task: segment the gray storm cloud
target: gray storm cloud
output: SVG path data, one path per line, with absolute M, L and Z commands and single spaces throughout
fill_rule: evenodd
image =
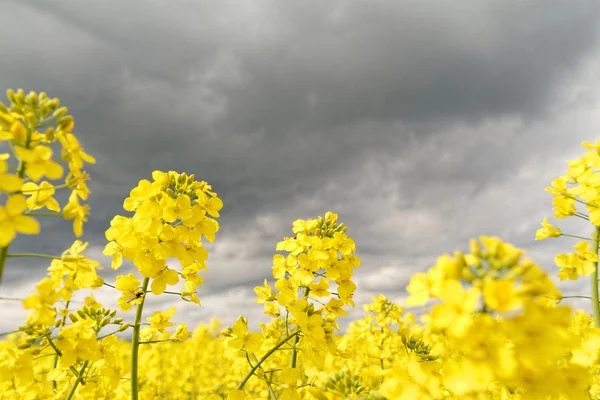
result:
M 239 313 L 261 315 L 260 305 L 254 305 L 252 289 L 269 275 L 276 242 L 291 233 L 291 221 L 335 211 L 345 221 L 363 259 L 357 296 L 364 300 L 381 291 L 400 298 L 410 275 L 429 266 L 439 254 L 466 247 L 470 236 L 492 233 L 534 252 L 553 274 L 552 257 L 558 251 L 569 251 L 571 243 L 535 243 L 532 238 L 542 217 L 551 214 L 550 196 L 542 191 L 552 178 L 564 173 L 564 160 L 579 155 L 579 142 L 597 137 L 598 79 L 592 71 L 598 66 L 598 6 L 595 1 L 426 1 L 335 1 L 178 2 L 38 1 L 20 0 L 0 3 L 0 87 L 42 91 L 60 98 L 74 116 L 78 137 L 99 163 L 91 167 L 92 214 L 84 235 L 99 256 L 111 217 L 123 212 L 121 203 L 138 180 L 149 178 L 153 169 L 185 171 L 211 183 L 225 203 L 217 241 L 212 245 L 202 310 L 183 308 L 193 321 L 205 321 L 213 313 L 230 322 Z M 19 239 L 11 249 L 61 253 L 73 239 L 70 224 L 47 220 L 42 236 Z M 44 263 L 24 262 L 7 266 L 7 293 L 21 292 L 44 275 Z M 115 277 L 108 267 L 107 279 Z

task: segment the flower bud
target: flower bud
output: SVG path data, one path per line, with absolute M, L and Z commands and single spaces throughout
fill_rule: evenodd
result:
M 127 323 L 122 325 L 121 325 L 117 331 L 118 332 L 123 332 L 128 329 L 131 325 Z
M 24 343 L 20 345 L 17 348 L 17 349 L 22 350 L 30 348 L 33 345 L 30 343 Z
M 110 318 L 108 317 L 104 317 L 106 318 L 103 318 L 100 322 L 99 326 L 102 327 L 103 327 L 109 324 L 110 322 Z
M 53 127 L 49 127 L 45 132 L 46 140 L 51 141 L 55 140 L 54 139 L 55 130 Z
M 38 98 L 37 93 L 33 92 L 35 91 L 30 91 L 25 98 L 25 102 L 33 108 L 37 108 L 39 103 L 38 102 Z
M 57 98 L 55 98 L 48 101 L 48 104 L 51 111 L 55 111 L 59 108 L 60 104 L 60 100 Z
M 16 104 L 21 105 L 23 105 L 25 101 L 25 94 L 23 89 L 18 89 L 15 95 Z
M 63 107 L 65 106 L 59 108 L 55 111 L 54 112 L 52 116 L 54 118 L 60 118 L 65 115 L 68 111 L 67 107 Z
M 73 123 L 73 119 L 71 115 L 67 115 L 60 118 L 57 123 L 60 128 L 68 132 L 69 132 L 72 127 Z
M 8 89 L 6 92 L 6 94 L 11 103 L 15 104 L 17 101 L 16 102 L 16 97 L 15 93 L 13 89 Z
M 121 324 L 123 322 L 123 318 L 117 318 L 115 319 L 114 319 L 112 323 L 115 324 Z
M 32 124 L 33 124 L 37 121 L 37 117 L 36 116 L 33 112 L 29 111 L 25 113 L 24 119 L 27 123 Z
M 78 320 L 77 316 L 73 314 L 69 314 L 69 318 L 70 318 L 72 322 L 77 322 Z
M 112 319 L 113 318 L 115 317 L 117 312 L 116 310 L 112 310 L 109 315 Z

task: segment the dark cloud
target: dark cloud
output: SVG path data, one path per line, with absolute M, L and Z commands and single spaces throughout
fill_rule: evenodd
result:
M 123 212 L 122 201 L 140 179 L 149 179 L 153 169 L 185 171 L 210 182 L 225 202 L 218 239 L 212 246 L 204 294 L 210 299 L 201 311 L 188 311 L 201 319 L 217 311 L 220 300 L 235 308 L 252 297 L 252 288 L 267 277 L 276 242 L 291 233 L 291 221 L 336 211 L 349 227 L 366 265 L 356 274 L 364 289 L 356 295 L 365 300 L 380 290 L 399 297 L 411 273 L 427 268 L 439 254 L 466 247 L 470 236 L 491 233 L 541 253 L 531 239 L 542 217 L 551 214 L 550 196 L 542 191 L 552 178 L 564 172 L 564 158 L 577 155 L 578 141 L 592 139 L 593 109 L 598 104 L 594 69 L 597 65 L 599 6 L 593 1 L 498 2 L 402 1 L 358 2 L 343 1 L 171 2 L 4 1 L 0 6 L 0 87 L 42 91 L 61 98 L 74 115 L 80 140 L 99 163 L 90 167 L 93 213 L 84 233 L 98 258 L 105 242 L 104 233 L 113 215 Z M 21 252 L 34 247 L 41 252 L 61 253 L 73 239 L 70 222 L 44 222 L 45 235 L 19 239 L 10 250 Z M 13 290 L 44 275 L 42 263 L 20 263 L 5 275 Z

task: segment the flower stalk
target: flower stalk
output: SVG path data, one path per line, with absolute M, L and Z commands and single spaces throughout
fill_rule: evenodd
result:
M 600 328 L 600 300 L 598 282 L 598 261 L 593 261 L 593 271 L 591 275 L 591 291 L 592 303 L 594 319 L 595 327 Z M 599 247 L 600 233 L 600 227 L 596 227 L 592 235 L 592 251 L 596 254 L 598 254 Z
M 142 292 L 144 295 L 141 300 L 140 304 L 137 305 L 133 329 L 132 338 L 131 363 L 131 400 L 138 400 L 138 393 L 139 389 L 138 378 L 138 363 L 140 339 L 139 336 L 142 315 L 145 298 L 149 282 L 149 278 L 145 277 L 142 286 Z

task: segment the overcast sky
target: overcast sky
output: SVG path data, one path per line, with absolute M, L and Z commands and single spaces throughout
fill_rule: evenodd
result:
M 190 1 L 55 1 L 0 1 L 0 88 L 46 91 L 50 97 L 59 97 L 75 118 L 77 136 L 98 164 L 90 167 L 92 214 L 82 239 L 90 243 L 89 256 L 104 263 L 108 283 L 115 280 L 107 258 L 100 254 L 106 242 L 104 234 L 114 214 L 125 214 L 121 203 L 140 179 L 150 179 L 154 169 L 192 173 L 211 184 L 224 202 L 217 240 L 209 247 L 208 274 L 199 294 L 203 306 L 185 305 L 176 296 L 149 297 L 148 312 L 179 305 L 174 320 L 194 326 L 216 315 L 228 325 L 240 314 L 250 318 L 252 326 L 265 321 L 252 289 L 269 276 L 276 243 L 291 232 L 292 221 L 335 212 L 348 227 L 363 263 L 356 275 L 358 304 L 351 317 L 362 315 L 361 305 L 380 292 L 402 301 L 410 274 L 428 269 L 442 253 L 467 249 L 469 238 L 482 234 L 497 236 L 527 250 L 530 256 L 555 277 L 554 254 L 571 250 L 573 239 L 534 242 L 534 234 L 544 216 L 552 216 L 551 196 L 542 189 L 566 170 L 565 160 L 582 155 L 581 141 L 600 139 L 600 4 L 595 0 L 480 1 L 470 0 Z M 70 222 L 45 220 L 40 237 L 19 237 L 10 250 L 59 254 L 74 241 Z M 25 297 L 46 273 L 46 262 L 10 259 L 1 291 L 2 296 Z M 2 305 L 1 330 L 13 328 L 24 319 L 20 303 L 6 301 Z M 97 290 L 97 297 L 114 308 L 118 295 L 111 288 Z M 587 281 L 564 285 L 567 291 L 588 290 Z M 571 233 L 587 234 L 585 226 L 569 223 Z

